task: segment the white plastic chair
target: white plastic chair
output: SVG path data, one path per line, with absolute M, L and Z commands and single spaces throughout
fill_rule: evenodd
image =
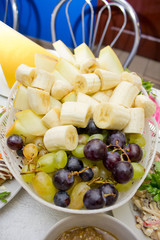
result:
M 16 0 L 10 0 L 11 5 L 12 9 L 13 17 L 13 27 L 12 25 L 13 29 L 18 30 L 18 10 Z M 4 23 L 6 23 L 8 8 L 8 0 L 6 0 L 5 14 L 4 19 Z
M 114 7 L 119 8 L 119 9 L 123 16 L 123 23 L 118 32 L 116 36 L 113 40 L 113 41 L 109 44 L 112 48 L 124 30 L 127 23 L 128 18 L 128 15 L 131 20 L 134 28 L 134 42 L 131 50 L 123 66 L 124 68 L 128 67 L 135 55 L 137 51 L 139 44 L 141 36 L 140 25 L 138 17 L 135 11 L 132 7 L 127 1 L 123 0 L 114 0 L 110 1 L 104 0 L 100 0 L 103 2 L 103 6 L 101 8 L 98 12 L 97 17 L 95 24 L 94 23 L 94 18 L 96 13 L 96 9 L 93 6 L 93 0 L 84 0 L 84 4 L 82 8 L 81 14 L 82 28 L 82 36 L 83 42 L 86 42 L 85 29 L 85 9 L 88 4 L 90 11 L 90 26 L 88 30 L 89 32 L 89 41 L 88 45 L 92 51 L 96 48 L 95 55 L 98 56 L 98 54 L 101 48 L 104 38 L 107 33 L 108 28 L 112 17 L 112 8 Z M 51 17 L 51 30 L 52 42 L 55 42 L 57 40 L 56 33 L 56 21 L 58 12 L 65 2 L 67 2 L 65 9 L 66 20 L 68 24 L 70 32 L 74 47 L 77 47 L 77 43 L 73 29 L 70 19 L 69 10 L 70 4 L 71 4 L 73 0 L 61 0 L 60 1 L 56 6 L 53 11 Z M 108 11 L 108 19 L 105 24 L 101 38 L 97 46 L 96 45 L 95 43 L 97 32 L 102 14 L 105 9 L 109 10 Z

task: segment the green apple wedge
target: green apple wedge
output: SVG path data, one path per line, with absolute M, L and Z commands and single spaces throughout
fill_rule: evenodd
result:
M 31 135 L 29 135 L 27 131 L 18 119 L 11 125 L 11 126 L 8 130 L 6 134 L 6 137 L 8 137 L 13 134 L 16 134 L 21 136 L 23 140 L 24 143 L 26 144 L 32 142 L 33 142 L 33 141 L 35 138 L 35 136 Z
M 116 73 L 122 73 L 124 71 L 121 63 L 119 59 L 116 54 L 110 46 L 107 46 L 100 50 L 98 61 L 100 65 L 100 68 Z
M 15 115 L 20 122 L 21 124 L 25 129 L 28 134 L 28 135 L 39 136 L 43 136 L 47 130 L 47 129 L 42 122 L 41 117 L 33 112 L 32 110 L 28 109 L 15 113 Z

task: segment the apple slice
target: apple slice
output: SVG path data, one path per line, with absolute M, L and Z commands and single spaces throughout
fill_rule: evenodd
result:
M 78 73 L 79 75 L 80 73 L 80 72 L 77 67 L 76 67 L 69 62 L 63 58 L 60 58 L 56 65 L 55 64 L 55 69 L 67 80 L 72 84 L 74 81 Z
M 44 54 L 38 53 L 36 53 L 35 56 L 35 66 L 40 69 L 42 69 L 49 72 L 53 72 L 55 65 L 57 62 L 57 58 L 52 57 L 54 58 L 50 57 L 52 56 L 48 56 Z
M 68 94 L 63 98 L 61 100 L 62 103 L 67 102 L 73 102 L 77 101 L 77 95 L 75 91 L 73 91 Z
M 43 136 L 47 130 L 47 129 L 43 124 L 41 118 L 41 117 L 36 114 L 31 110 L 29 109 L 25 109 L 27 110 L 20 111 L 16 113 L 15 114 L 15 115 L 20 122 L 20 123 L 23 127 L 27 133 L 28 135 L 39 136 Z
M 113 72 L 118 73 L 120 73 L 124 71 L 121 63 L 117 56 L 113 50 L 110 46 L 106 46 L 105 48 L 101 49 L 99 56 L 98 61 L 100 65 L 100 68 Z
M 23 110 L 31 108 L 30 107 L 28 101 L 28 99 L 27 88 L 22 85 L 18 86 L 18 88 L 14 101 L 14 105 L 13 103 L 14 108 L 15 108 L 19 110 Z
M 54 41 L 53 46 L 58 54 L 59 54 L 59 56 L 64 58 L 68 61 L 74 65 L 75 65 L 75 59 L 73 54 L 69 48 L 60 40 L 59 40 L 55 42 Z
M 50 103 L 50 96 L 48 92 L 41 90 L 36 88 L 28 87 L 28 100 L 30 108 L 37 114 L 42 115 L 40 114 L 45 114 L 49 111 Z

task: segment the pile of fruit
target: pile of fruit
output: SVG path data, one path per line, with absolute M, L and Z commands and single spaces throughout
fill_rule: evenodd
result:
M 70 51 L 60 40 L 53 44 L 60 57 L 59 59 L 53 59 L 41 54 L 36 54 L 35 59 L 35 68 L 23 64 L 18 67 L 16 73 L 16 80 L 20 83 L 14 101 L 14 108 L 20 111 L 15 113 L 16 119 L 12 126 L 8 130 L 6 134 L 8 147 L 17 152 L 17 155 L 23 158 L 24 166 L 21 171 L 21 175 L 24 181 L 32 185 L 36 193 L 45 200 L 51 202 L 60 207 L 68 207 L 72 209 L 80 209 L 84 207 L 87 209 L 97 209 L 107 206 L 113 205 L 116 201 L 120 191 L 125 191 L 132 185 L 132 181 L 143 176 L 145 169 L 140 163 L 144 155 L 145 138 L 143 136 L 145 122 L 145 118 L 152 116 L 156 109 L 155 103 L 146 96 L 140 94 L 142 83 L 141 79 L 137 74 L 124 71 L 121 64 L 112 49 L 108 46 L 101 50 L 98 58 L 95 57 L 88 47 L 84 43 L 74 49 L 74 56 Z

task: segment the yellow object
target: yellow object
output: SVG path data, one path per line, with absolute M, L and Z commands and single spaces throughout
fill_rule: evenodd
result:
M 11 88 L 16 80 L 15 78 L 15 74 L 17 67 L 21 64 L 25 64 L 29 66 L 34 67 L 35 65 L 34 61 L 35 59 L 35 53 L 39 53 L 44 54 L 53 58 L 58 59 L 58 58 L 46 50 L 42 47 L 30 40 L 26 37 L 11 28 L 2 22 L 0 20 L 0 63 L 2 67 L 5 77 L 9 87 Z

